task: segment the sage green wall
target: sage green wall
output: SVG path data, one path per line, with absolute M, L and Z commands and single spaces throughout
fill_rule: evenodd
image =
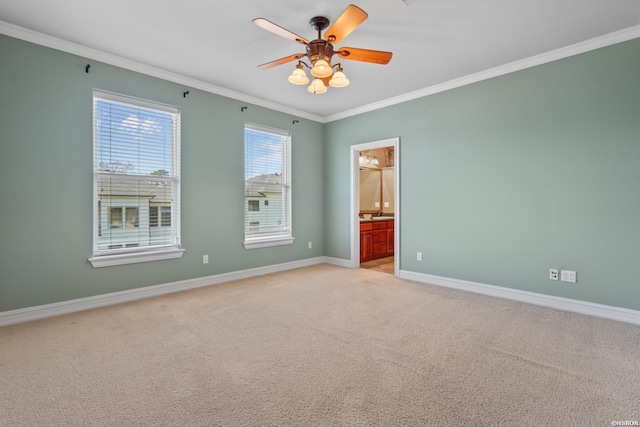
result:
M 461 279 L 640 310 L 640 289 L 634 267 L 639 254 L 640 182 L 640 40 L 634 40 L 511 74 L 324 125 L 303 119 L 293 126 L 294 117 L 0 35 L 0 228 L 0 311 L 4 311 L 320 256 L 349 259 L 349 145 L 400 136 L 401 140 L 401 270 Z M 87 260 L 91 253 L 92 176 L 91 91 L 96 88 L 179 106 L 182 110 L 182 240 L 186 253 L 181 259 L 93 269 Z M 247 251 L 243 247 L 243 126 L 246 121 L 293 131 L 293 209 L 295 245 Z M 550 267 L 577 270 L 578 284 L 551 281 L 546 278 Z M 424 262 L 415 261 L 416 250 L 424 253 Z M 211 257 L 208 266 L 200 262 L 204 253 Z M 89 75 L 83 70 L 87 62 L 92 65 Z
M 135 288 L 321 256 L 324 252 L 322 219 L 323 163 L 313 160 L 323 157 L 323 124 L 302 119 L 293 126 L 295 117 L 68 54 L 8 37 L 0 36 L 0 214 L 0 312 Z M 182 111 L 182 244 L 186 251 L 181 259 L 94 269 L 88 261 L 92 250 L 92 88 L 104 90 L 178 106 Z M 246 251 L 243 246 L 244 170 L 243 157 L 243 125 L 250 122 L 292 131 L 293 191 L 293 232 L 296 239 L 294 245 Z M 209 254 L 210 264 L 202 265 L 202 254 Z M 91 64 L 90 74 L 84 73 L 87 62 Z M 307 241 L 313 241 L 313 249 L 307 249 Z M 191 93 L 185 98 L 181 95 L 187 89 Z M 249 107 L 243 114 L 241 106 Z
M 350 145 L 398 136 L 401 140 L 401 270 L 447 277 L 640 310 L 640 282 L 637 268 L 640 252 L 640 43 L 638 39 L 331 123 L 326 126 L 325 175 L 325 247 L 327 256 L 349 259 L 349 155 Z M 577 270 L 578 284 L 549 281 L 548 269 L 555 268 Z M 416 261 L 416 251 L 423 251 L 424 261 Z

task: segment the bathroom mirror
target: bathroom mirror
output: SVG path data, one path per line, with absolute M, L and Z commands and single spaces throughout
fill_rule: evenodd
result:
M 360 214 L 370 213 L 375 214 L 383 213 L 393 215 L 395 210 L 394 202 L 395 198 L 394 151 L 394 147 L 384 147 L 371 150 L 367 150 L 359 153 L 360 179 L 359 185 L 360 195 Z
M 382 210 L 383 203 L 382 198 L 382 169 L 373 169 L 361 168 L 360 173 L 360 213 L 367 213 L 376 212 Z

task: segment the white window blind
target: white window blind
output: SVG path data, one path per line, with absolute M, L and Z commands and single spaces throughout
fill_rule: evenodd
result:
M 180 247 L 180 113 L 178 108 L 94 90 L 93 96 L 94 162 L 94 240 L 93 259 L 104 256 L 133 254 L 151 251 L 175 250 Z
M 289 132 L 251 124 L 246 124 L 245 129 L 245 244 L 246 249 L 276 245 L 289 244 L 293 242 L 291 226 L 291 138 Z

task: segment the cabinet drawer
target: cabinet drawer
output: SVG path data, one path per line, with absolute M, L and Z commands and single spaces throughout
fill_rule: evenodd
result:
M 383 229 L 381 230 L 386 229 L 386 221 L 378 221 L 373 223 L 373 229 L 376 230 Z
M 377 230 L 373 232 L 373 240 L 374 244 L 379 243 L 386 243 L 387 239 L 387 234 L 386 230 Z
M 366 231 L 374 229 L 372 228 L 373 224 L 369 222 L 370 223 L 360 223 L 360 231 Z
M 386 243 L 382 243 L 378 244 L 374 244 L 373 247 L 373 256 L 383 255 L 387 253 L 387 248 Z

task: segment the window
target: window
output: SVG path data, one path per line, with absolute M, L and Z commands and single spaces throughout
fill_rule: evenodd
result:
M 158 227 L 159 223 L 159 219 L 158 208 L 157 206 L 150 206 L 149 221 L 150 228 L 151 227 Z
M 94 156 L 93 160 L 94 198 L 94 235 L 92 265 L 97 267 L 180 257 L 184 251 L 180 247 L 180 113 L 177 108 L 99 91 L 93 91 L 93 104 Z
M 255 211 L 259 211 L 259 201 L 257 200 L 249 200 L 248 203 L 248 209 L 250 212 Z
M 123 228 L 124 223 L 124 228 L 133 228 L 138 227 L 138 208 L 134 207 L 125 208 L 123 207 L 112 207 L 110 210 L 110 215 L 109 220 L 110 228 Z
M 171 206 L 150 206 L 150 227 L 159 227 L 157 226 L 166 227 L 171 227 Z
M 246 124 L 245 129 L 245 197 L 246 201 L 245 220 L 245 237 L 244 246 L 248 249 L 287 244 L 292 244 L 294 240 L 292 236 L 291 223 L 291 140 L 289 132 L 256 125 Z M 265 200 L 264 208 L 260 210 L 260 200 Z
M 109 221 L 110 228 L 122 228 L 122 209 L 121 207 L 118 207 L 114 208 L 110 208 L 110 212 Z M 116 245 L 112 245 L 110 246 L 114 246 Z

